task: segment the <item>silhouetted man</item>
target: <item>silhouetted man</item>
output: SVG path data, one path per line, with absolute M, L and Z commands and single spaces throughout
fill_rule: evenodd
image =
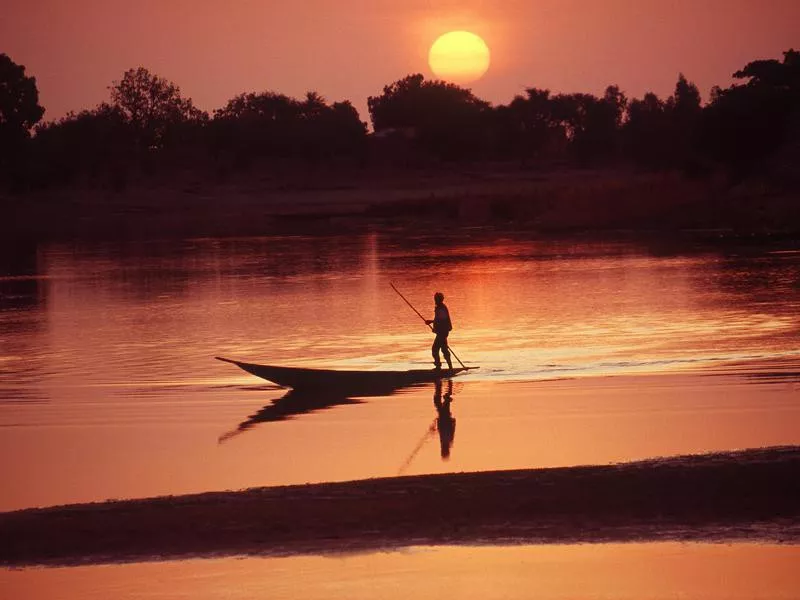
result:
M 449 333 L 452 329 L 452 325 L 448 309 L 444 303 L 444 296 L 440 291 L 434 294 L 435 307 L 434 320 L 425 320 L 426 324 L 431 325 L 436 337 L 435 338 L 432 347 L 432 352 L 435 368 L 441 369 L 441 362 L 439 354 L 441 350 L 448 365 L 448 369 L 452 369 L 451 355 L 448 346 L 447 340 Z

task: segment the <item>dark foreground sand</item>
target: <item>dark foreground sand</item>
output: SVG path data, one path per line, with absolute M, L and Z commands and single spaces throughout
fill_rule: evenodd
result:
M 0 514 L 0 563 L 7 565 L 96 563 L 218 555 L 249 554 L 277 555 L 347 552 L 420 544 L 547 543 L 665 540 L 727 541 L 743 539 L 790 543 L 800 542 L 800 447 L 793 446 L 661 459 L 617 465 L 403 477 L 314 485 L 281 487 L 35 509 Z

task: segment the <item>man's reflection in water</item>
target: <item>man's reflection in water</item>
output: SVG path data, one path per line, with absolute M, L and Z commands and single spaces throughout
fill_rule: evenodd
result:
M 450 411 L 453 393 L 453 380 L 447 380 L 445 393 L 443 395 L 443 384 L 440 379 L 435 382 L 434 402 L 437 412 L 437 416 L 431 424 L 425 434 L 419 441 L 408 457 L 398 470 L 398 475 L 404 474 L 422 448 L 438 431 L 440 442 L 442 460 L 449 460 L 451 448 L 453 443 L 455 431 L 455 420 Z
M 439 434 L 442 460 L 448 460 L 454 439 L 456 421 L 452 414 L 450 409 L 452 400 L 453 386 L 452 379 L 448 379 L 446 385 L 446 392 L 442 395 L 442 380 L 436 380 L 435 385 L 434 402 L 438 415 L 435 423 L 435 427 Z

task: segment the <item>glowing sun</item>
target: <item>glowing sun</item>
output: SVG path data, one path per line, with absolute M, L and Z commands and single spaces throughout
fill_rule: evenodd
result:
M 482 38 L 472 33 L 465 31 L 452 31 L 441 36 L 434 42 L 429 51 L 429 65 L 434 74 L 441 79 L 456 83 L 467 83 L 477 80 L 485 74 L 490 64 L 490 50 Z

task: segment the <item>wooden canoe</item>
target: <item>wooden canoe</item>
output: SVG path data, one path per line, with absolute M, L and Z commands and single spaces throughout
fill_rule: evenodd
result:
M 219 360 L 233 364 L 256 376 L 281 386 L 301 390 L 319 390 L 329 392 L 340 390 L 353 391 L 364 390 L 377 395 L 384 389 L 388 393 L 399 388 L 449 378 L 478 367 L 445 369 L 421 369 L 401 371 L 367 371 L 315 369 L 253 364 L 220 357 L 215 357 Z

